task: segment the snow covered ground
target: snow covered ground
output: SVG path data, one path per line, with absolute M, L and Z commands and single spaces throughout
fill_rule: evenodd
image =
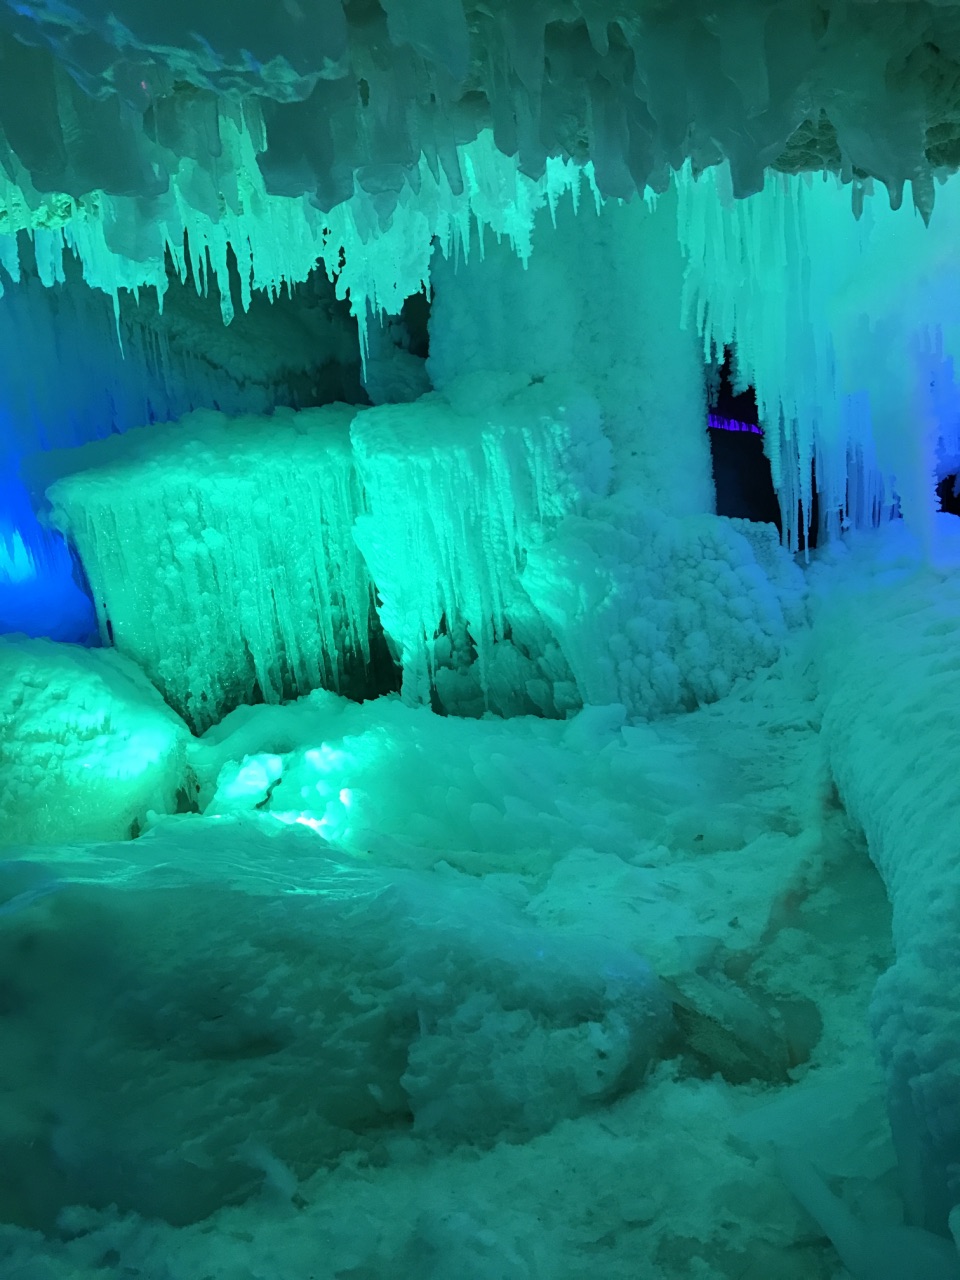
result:
M 194 743 L 173 769 L 195 789 L 199 813 L 154 815 L 137 841 L 14 846 L 0 867 L 3 1024 L 0 1205 L 3 1275 L 20 1280 L 130 1276 L 169 1280 L 384 1280 L 403 1277 L 564 1280 L 585 1277 L 836 1279 L 845 1275 L 830 1244 L 786 1188 L 778 1162 L 812 1159 L 861 1223 L 892 1222 L 901 1214 L 882 1076 L 867 1017 L 874 984 L 893 959 L 890 912 L 881 879 L 835 792 L 844 744 L 822 735 L 816 629 L 794 632 L 782 658 L 709 707 L 650 723 L 626 723 L 622 708 L 588 708 L 569 721 L 446 718 L 391 697 L 357 705 L 320 690 L 288 706 L 240 708 Z

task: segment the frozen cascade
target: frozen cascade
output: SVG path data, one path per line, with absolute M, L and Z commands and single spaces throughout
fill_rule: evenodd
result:
M 535 216 L 528 260 L 519 260 L 508 244 L 494 244 L 465 261 L 433 259 L 429 372 L 438 390 L 462 374 L 494 369 L 540 377 L 557 373 L 574 378 L 597 397 L 614 451 L 615 486 L 636 488 L 643 503 L 677 516 L 714 510 L 714 493 L 705 423 L 707 411 L 702 353 L 696 334 L 680 327 L 684 261 L 677 239 L 676 194 L 671 191 L 656 201 L 606 202 L 598 207 L 593 200 L 554 202 Z
M 51 465 L 61 474 L 48 490 L 52 522 L 74 542 L 87 569 L 104 637 L 111 635 L 120 650 L 135 658 L 167 697 L 195 726 L 204 727 L 219 718 L 225 706 L 260 696 L 270 702 L 321 685 L 343 687 L 353 667 L 370 661 L 369 633 L 373 607 L 371 582 L 350 531 L 362 504 L 350 450 L 349 426 L 356 410 L 342 405 L 294 413 L 281 409 L 269 420 L 253 417 L 233 419 L 201 410 L 170 426 L 143 428 L 55 456 Z
M 356 536 L 377 587 L 383 629 L 395 645 L 403 667 L 403 696 L 413 702 L 429 701 L 436 682 L 439 635 L 445 649 L 461 627 L 476 650 L 479 685 L 483 698 L 490 700 L 495 646 L 509 637 L 512 619 L 531 611 L 519 582 L 527 555 L 565 515 L 582 511 L 589 500 L 605 493 L 610 481 L 610 448 L 601 431 L 599 407 L 591 397 L 552 378 L 530 384 L 527 376 L 476 374 L 455 381 L 444 393 L 425 396 L 413 405 L 382 406 L 357 415 L 350 430 L 369 510 L 357 522 Z M 556 706 L 557 690 L 546 690 L 533 697 L 543 710 Z M 531 671 L 530 679 L 542 681 L 545 673 Z
M 194 409 L 214 407 L 228 413 L 261 413 L 319 391 L 325 399 L 352 398 L 359 368 L 355 326 L 335 300 L 333 286 L 316 278 L 291 301 L 275 306 L 258 296 L 241 323 L 224 328 L 215 298 L 198 297 L 191 283 L 172 285 L 161 317 L 152 297 L 124 298 L 118 325 L 107 297 L 83 285 L 78 263 L 66 259 L 64 283 L 44 288 L 30 254 L 17 285 L 0 298 L 0 539 L 10 558 L 21 544 L 30 571 L 11 573 L 0 552 L 0 629 L 80 639 L 90 633 L 90 605 L 75 581 L 67 549 L 57 534 L 39 525 L 20 471 L 23 457 L 37 450 L 72 447 L 147 423 L 177 419 Z

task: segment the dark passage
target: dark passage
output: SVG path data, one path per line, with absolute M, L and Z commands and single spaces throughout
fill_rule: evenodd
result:
M 710 389 L 710 424 L 709 431 L 718 515 L 774 523 L 781 530 L 780 508 L 773 484 L 769 462 L 763 452 L 763 437 L 759 429 L 756 399 L 752 387 L 736 393 L 733 352 L 727 348 L 724 362 Z

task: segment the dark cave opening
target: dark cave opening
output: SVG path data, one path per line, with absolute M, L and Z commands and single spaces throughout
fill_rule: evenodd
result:
M 769 462 L 764 452 L 755 393 L 752 386 L 737 390 L 735 352 L 727 347 L 723 363 L 715 372 L 709 387 L 709 434 L 718 515 L 775 524 L 782 533 L 782 520 Z
M 938 509 L 940 513 L 960 516 L 960 477 L 956 474 L 951 474 L 942 478 L 936 485 L 936 493 L 939 505 Z

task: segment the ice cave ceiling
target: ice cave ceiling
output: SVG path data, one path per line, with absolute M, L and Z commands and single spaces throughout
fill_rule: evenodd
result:
M 265 124 L 267 148 L 259 160 L 269 192 L 309 196 L 324 210 L 351 196 L 355 180 L 385 211 L 405 182 L 416 183 L 421 152 L 446 168 L 454 182 L 454 149 L 490 127 L 502 152 L 520 155 L 523 171 L 540 177 L 548 155 L 593 161 L 603 194 L 622 197 L 649 184 L 660 187 L 687 158 L 700 168 L 728 158 L 739 195 L 758 190 L 767 166 L 793 171 L 828 168 L 882 179 L 895 194 L 912 181 L 926 203 L 932 174 L 960 160 L 960 15 L 953 5 L 910 0 L 851 3 L 841 0 L 522 0 L 340 0 L 151 4 L 136 0 L 71 5 L 33 0 L 9 0 L 1 6 L 0 123 L 6 174 L 42 195 L 86 196 L 94 190 L 151 201 L 162 197 L 179 156 L 214 169 L 220 155 L 215 108 L 243 101 Z

